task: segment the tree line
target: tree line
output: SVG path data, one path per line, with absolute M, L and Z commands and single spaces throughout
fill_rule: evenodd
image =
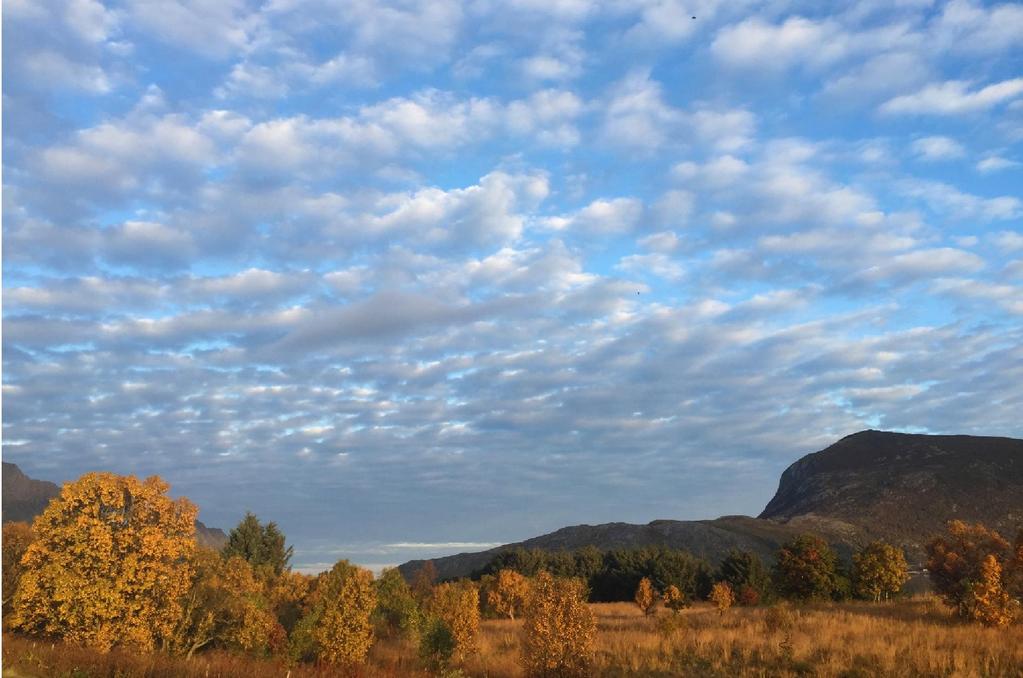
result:
M 594 620 L 587 602 L 632 600 L 648 615 L 659 606 L 676 613 L 700 600 L 708 600 L 722 613 L 733 605 L 759 605 L 782 601 L 839 600 L 855 597 L 881 602 L 899 594 L 909 575 L 902 549 L 882 542 L 867 544 L 846 567 L 823 539 L 805 534 L 781 545 L 771 568 L 750 551 L 731 551 L 716 568 L 686 552 L 660 547 L 603 551 L 590 547 L 567 553 L 514 549 L 499 553 L 471 579 L 439 583 L 431 561 L 407 582 L 395 568 L 377 576 L 344 560 L 315 577 L 291 571 L 292 550 L 277 525 L 247 513 L 219 552 L 197 546 L 193 532 L 197 508 L 186 499 L 170 499 L 164 481 L 94 472 L 66 485 L 33 524 L 9 523 L 3 526 L 3 627 L 37 637 L 58 638 L 104 651 L 119 646 L 191 656 L 212 648 L 349 667 L 364 663 L 376 637 L 400 637 L 417 646 L 423 666 L 443 672 L 477 652 L 480 619 L 487 616 L 521 619 L 523 668 L 531 675 L 584 675 L 593 658 Z M 928 571 L 936 592 L 958 617 L 998 628 L 1020 619 L 1023 588 L 1023 529 L 1013 543 L 987 527 L 954 521 L 928 544 Z

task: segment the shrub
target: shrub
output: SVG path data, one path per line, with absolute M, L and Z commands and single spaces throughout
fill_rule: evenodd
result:
M 457 646 L 457 641 L 449 626 L 441 619 L 437 617 L 428 617 L 424 622 L 419 644 L 419 658 L 431 672 L 438 673 L 445 671 L 449 666 Z
M 588 676 L 594 659 L 595 621 L 585 599 L 585 584 L 577 579 L 556 579 L 544 571 L 535 579 L 525 614 L 522 645 L 522 663 L 528 675 L 545 678 L 571 678 Z
M 761 601 L 761 596 L 759 591 L 751 586 L 746 585 L 739 589 L 736 598 L 737 603 L 742 606 L 750 607 L 759 605 Z
M 713 585 L 709 599 L 713 603 L 720 614 L 722 614 L 734 604 L 735 600 L 735 595 L 730 585 L 726 582 L 721 581 Z
M 689 602 L 679 588 L 674 585 L 669 585 L 662 594 L 662 604 L 676 615 L 683 609 L 689 605 Z

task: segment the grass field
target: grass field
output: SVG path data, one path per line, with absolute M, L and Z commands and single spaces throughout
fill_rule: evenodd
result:
M 819 676 L 823 677 L 920 676 L 1008 676 L 1023 678 L 1023 625 L 997 630 L 962 624 L 952 618 L 935 598 L 921 597 L 885 604 L 853 603 L 809 605 L 781 615 L 766 608 L 735 608 L 721 615 L 705 604 L 683 611 L 677 624 L 667 625 L 664 620 L 671 615 L 662 609 L 655 617 L 644 618 L 635 606 L 625 603 L 592 605 L 598 621 L 597 657 L 594 676 Z M 247 678 L 282 677 L 300 678 L 340 675 L 330 669 L 306 666 L 288 667 L 284 663 L 211 653 L 185 661 L 158 655 L 140 655 L 115 652 L 103 656 L 82 649 L 6 635 L 3 642 L 4 677 L 147 678 L 243 676 Z M 499 678 L 524 676 L 518 664 L 520 621 L 488 620 L 481 625 L 480 652 L 462 667 L 463 675 Z M 423 676 L 413 646 L 395 641 L 379 641 L 373 649 L 369 663 L 359 675 L 367 678 L 390 676 Z

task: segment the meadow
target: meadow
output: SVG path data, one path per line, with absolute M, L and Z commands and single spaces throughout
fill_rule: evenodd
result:
M 710 604 L 700 603 L 675 616 L 663 608 L 647 618 L 631 603 L 592 604 L 598 627 L 594 676 L 814 676 L 843 678 L 881 676 L 943 676 L 956 677 L 1007 676 L 1023 678 L 1023 625 L 994 629 L 955 620 L 936 597 L 919 596 L 886 603 L 851 602 L 782 607 L 733 608 L 720 615 Z M 251 678 L 318 678 L 341 675 L 335 668 L 304 665 L 289 667 L 285 662 L 216 652 L 199 655 L 188 661 L 162 654 L 139 654 L 116 650 L 105 653 L 5 633 L 3 648 L 3 678 L 204 678 L 236 676 Z M 484 620 L 480 627 L 479 651 L 460 666 L 461 675 L 486 678 L 517 678 L 525 675 L 519 663 L 521 621 Z M 416 648 L 406 641 L 380 639 L 372 648 L 368 662 L 357 675 L 363 678 L 428 676 L 417 659 Z

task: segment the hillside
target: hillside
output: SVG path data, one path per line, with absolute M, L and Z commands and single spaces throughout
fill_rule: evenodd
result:
M 920 554 L 929 536 L 943 529 L 945 521 L 953 519 L 984 523 L 1011 537 L 1023 524 L 1023 440 L 992 437 L 928 435 L 892 433 L 871 430 L 850 435 L 821 451 L 806 456 L 791 465 L 781 476 L 779 489 L 758 518 L 784 522 L 797 517 L 813 516 L 856 524 L 868 538 L 880 538 L 905 545 L 910 552 Z
M 0 510 L 3 522 L 18 521 L 30 522 L 45 509 L 50 500 L 60 493 L 60 487 L 51 482 L 33 479 L 24 474 L 15 463 L 2 462 L 2 506 Z M 222 529 L 209 527 L 196 520 L 196 539 L 200 545 L 220 550 L 227 542 L 228 538 Z
M 872 539 L 880 538 L 905 547 L 912 563 L 919 565 L 923 560 L 923 545 L 952 518 L 984 522 L 1010 536 L 1023 525 L 1023 440 L 972 436 L 942 436 L 865 431 L 848 436 L 825 449 L 803 457 L 782 473 L 778 491 L 759 517 L 730 516 L 704 521 L 659 520 L 645 525 L 617 523 L 568 527 L 538 537 L 481 552 L 459 554 L 433 560 L 441 578 L 464 576 L 483 566 L 494 554 L 509 548 L 521 547 L 548 550 L 570 550 L 591 544 L 603 550 L 656 545 L 685 549 L 715 564 L 733 547 L 752 551 L 769 561 L 780 543 L 802 532 L 813 532 L 827 539 L 843 555 Z M 425 561 L 411 561 L 399 567 L 406 576 L 416 571 Z

